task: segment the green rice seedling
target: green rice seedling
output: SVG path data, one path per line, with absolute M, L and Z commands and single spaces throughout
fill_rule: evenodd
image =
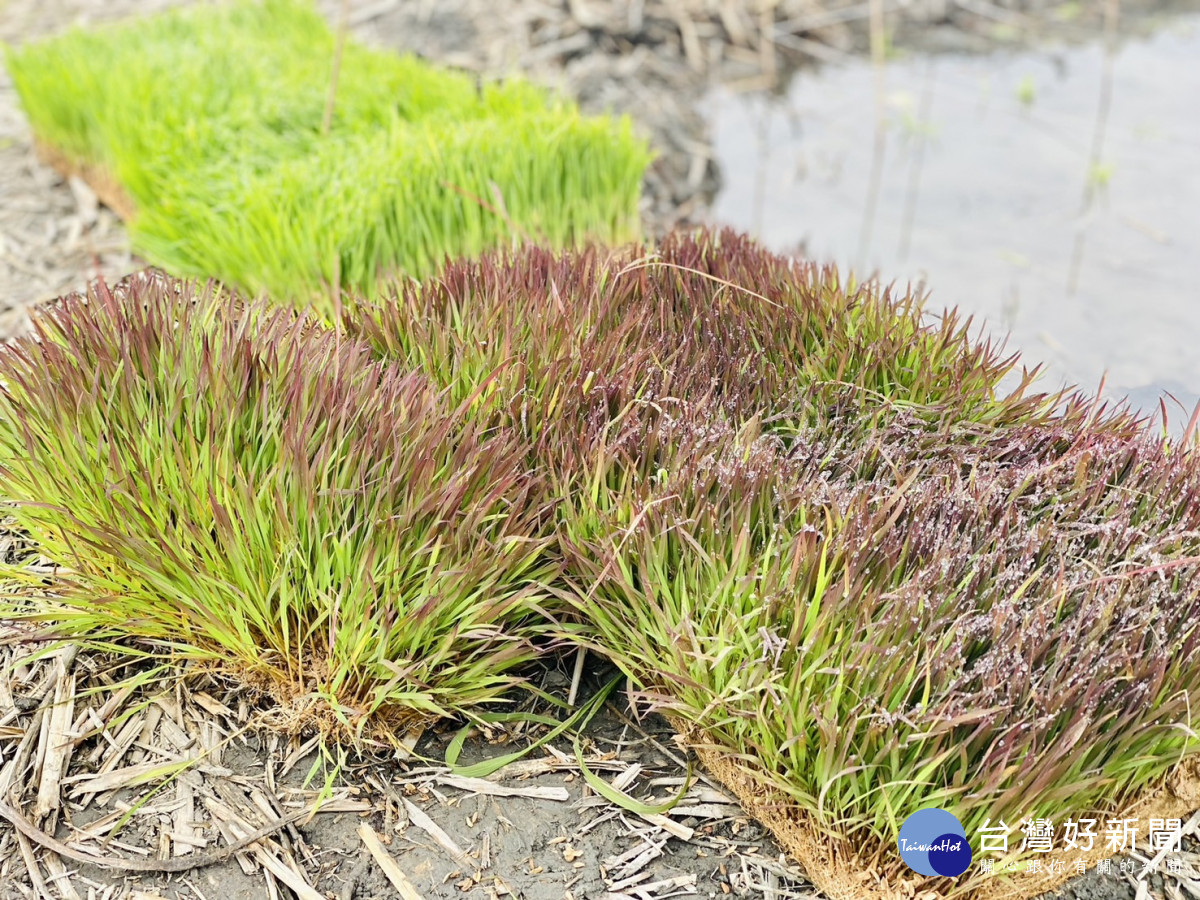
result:
M 327 304 L 334 285 L 369 295 L 397 272 L 423 278 L 454 256 L 472 255 L 531 235 L 558 247 L 592 238 L 609 242 L 638 235 L 637 199 L 649 152 L 626 119 L 582 116 L 575 107 L 519 79 L 478 85 L 470 76 L 349 44 L 341 60 L 335 112 L 328 135 L 321 128 L 335 43 L 324 20 L 302 0 L 243 1 L 202 6 L 88 32 L 77 30 L 51 40 L 7 50 L 8 66 L 38 140 L 75 166 L 92 166 L 116 179 L 136 209 L 130 229 L 136 250 L 175 274 L 214 276 L 250 292 L 268 292 L 274 299 Z
M 132 281 L 113 294 L 102 286 L 35 315 L 36 334 L 0 349 L 0 493 L 14 503 L 14 519 L 65 572 L 48 598 L 9 600 L 3 615 L 43 624 L 47 635 L 121 647 L 215 669 L 276 698 L 288 728 L 318 728 L 333 736 L 381 741 L 419 720 L 463 714 L 506 695 L 551 625 L 539 585 L 554 579 L 554 562 L 544 553 L 543 491 L 524 465 L 524 448 L 512 431 L 476 424 L 463 409 L 447 408 L 426 377 L 371 360 L 365 345 L 340 337 L 295 314 L 250 304 L 233 313 L 225 291 L 151 278 Z

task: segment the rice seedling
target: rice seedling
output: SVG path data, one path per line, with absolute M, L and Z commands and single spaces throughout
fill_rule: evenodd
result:
M 8 66 L 38 140 L 75 167 L 90 167 L 115 178 L 135 209 L 130 234 L 138 252 L 177 275 L 215 276 L 250 293 L 267 292 L 275 299 L 328 306 L 334 285 L 368 295 L 397 272 L 424 278 L 451 257 L 471 255 L 533 235 L 556 247 L 586 240 L 626 240 L 638 234 L 637 200 L 648 151 L 627 120 L 582 116 L 575 106 L 518 79 L 482 84 L 465 75 L 348 43 L 340 63 L 334 114 L 327 135 L 322 128 L 335 41 L 323 19 L 302 0 L 204 5 L 89 32 L 77 30 L 45 42 L 7 49 Z
M 528 248 L 449 265 L 437 278 L 401 285 L 386 301 L 358 306 L 343 318 L 343 327 L 372 345 L 381 357 L 424 371 L 458 403 L 471 396 L 494 405 L 500 420 L 519 429 L 557 478 L 571 479 L 593 463 L 599 440 L 606 460 L 622 455 L 661 419 L 686 418 L 702 406 L 740 423 L 754 420 L 790 442 L 810 433 L 835 434 L 848 446 L 858 446 L 888 423 L 902 419 L 911 425 L 910 445 L 935 434 L 930 453 L 940 452 L 948 429 L 966 443 L 999 429 L 1051 420 L 1067 396 L 1030 393 L 1036 370 L 1005 386 L 1017 360 L 969 337 L 969 325 L 950 312 L 931 324 L 915 294 L 896 295 L 874 283 L 847 285 L 833 268 L 781 258 L 732 231 L 671 235 L 657 248 L 590 249 L 564 253 Z M 653 474 L 652 456 L 644 447 L 631 453 Z M 561 498 L 573 493 L 566 481 L 556 491 Z
M 639 699 L 664 712 L 832 897 L 1003 896 L 977 872 L 946 885 L 906 872 L 894 848 L 906 815 L 934 805 L 954 813 L 971 837 L 1001 821 L 1015 830 L 1005 862 L 1025 862 L 1021 824 L 1121 814 L 1200 751 L 1190 712 L 1200 700 L 1200 511 L 1197 445 L 1153 436 L 1142 419 L 1074 392 L 1034 393 L 1030 373 L 951 314 L 932 320 L 916 295 L 845 281 L 832 269 L 784 260 L 727 231 L 670 237 L 660 247 L 558 252 L 528 247 L 459 262 L 342 317 L 338 334 L 294 314 L 231 305 L 223 293 L 162 284 L 72 300 L 41 317 L 39 335 L 0 353 L 0 488 L 18 501 L 17 520 L 72 574 L 47 604 L 13 609 L 59 633 L 115 643 L 127 631 L 137 647 L 220 666 L 337 732 L 356 735 L 419 716 L 465 714 L 501 697 L 546 637 L 582 644 L 615 661 Z M 1016 897 L 1054 886 L 1053 874 L 997 877 Z
M 340 338 L 298 315 L 253 304 L 231 313 L 229 295 L 218 288 L 139 278 L 113 293 L 102 286 L 35 316 L 36 334 L 0 349 L 0 492 L 14 503 L 13 517 L 64 570 L 48 597 L 8 599 L 3 615 L 42 624 L 47 634 L 218 670 L 276 699 L 282 725 L 356 740 L 399 739 L 408 724 L 465 713 L 504 696 L 520 679 L 518 669 L 539 654 L 550 624 L 539 585 L 554 578 L 553 561 L 546 556 L 540 488 L 523 466 L 524 448 L 512 431 L 480 427 L 462 409 L 447 408 L 425 377 L 371 360 L 364 345 Z
M 1172 455 L 1151 438 L 1107 433 L 1072 422 L 1019 430 L 971 449 L 948 441 L 942 454 L 913 453 L 902 425 L 878 434 L 895 476 L 861 480 L 844 474 L 863 470 L 873 449 L 799 443 L 787 450 L 777 437 L 710 421 L 688 424 L 659 471 L 666 473 L 593 505 L 592 515 L 608 523 L 567 530 L 568 566 L 577 587 L 566 594 L 584 619 L 590 645 L 616 662 L 654 707 L 672 714 L 692 740 L 715 748 L 787 810 L 772 824 L 808 865 L 826 853 L 900 883 L 906 873 L 895 852 L 898 826 L 917 809 L 936 805 L 957 815 L 971 840 L 989 823 L 1010 822 L 1017 838 L 1008 850 L 1018 859 L 1022 823 L 1118 813 L 1200 748 L 1192 713 L 1199 701 L 1200 514 L 1194 502 L 1200 480 L 1195 455 Z M 982 882 L 965 878 L 947 894 L 968 893 Z

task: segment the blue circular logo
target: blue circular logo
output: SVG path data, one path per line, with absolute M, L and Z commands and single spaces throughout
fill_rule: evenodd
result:
M 898 844 L 901 858 L 913 871 L 926 876 L 956 877 L 966 871 L 972 860 L 972 852 L 963 827 L 954 815 L 939 808 L 928 808 L 917 811 L 907 818 L 900 829 Z

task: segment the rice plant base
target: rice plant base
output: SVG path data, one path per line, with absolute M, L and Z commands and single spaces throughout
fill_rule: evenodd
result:
M 864 860 L 852 842 L 820 828 L 808 815 L 785 796 L 771 791 L 764 774 L 736 761 L 729 751 L 679 717 L 667 716 L 673 727 L 699 759 L 707 772 L 733 793 L 747 813 L 767 828 L 785 851 L 796 860 L 828 900 L 911 900 L 915 898 L 956 898 L 960 900 L 1027 900 L 1057 889 L 1078 874 L 1077 861 L 1089 869 L 1114 855 L 1098 842 L 1090 852 L 1067 851 L 1054 854 L 1066 864 L 1059 872 L 1018 873 L 1005 879 L 982 876 L 966 878 L 947 888 L 945 879 L 928 879 L 897 868 L 883 873 L 876 864 Z M 1200 809 L 1200 761 L 1193 759 L 1180 766 L 1165 783 L 1147 790 L 1144 795 L 1112 817 L 1146 821 L 1152 818 L 1184 818 Z
M 92 189 L 99 201 L 110 208 L 121 218 L 127 222 L 133 219 L 135 214 L 135 207 L 132 200 L 111 173 L 102 167 L 72 157 L 55 147 L 42 141 L 35 139 L 34 144 L 35 153 L 39 161 L 56 171 L 64 180 L 79 178 Z

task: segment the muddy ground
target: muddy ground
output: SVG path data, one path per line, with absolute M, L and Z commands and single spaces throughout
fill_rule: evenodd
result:
M 219 852 L 224 843 L 265 823 L 311 807 L 328 787 L 315 815 L 280 830 L 256 850 L 180 873 L 123 873 L 47 853 L 8 826 L 0 826 L 0 898 L 61 897 L 65 900 L 242 900 L 295 896 L 304 900 L 439 897 L 648 900 L 678 896 L 819 900 L 821 895 L 723 788 L 692 769 L 666 722 L 654 716 L 638 718 L 617 694 L 590 723 L 577 748 L 570 739 L 552 742 L 493 774 L 461 777 L 444 765 L 455 727 L 423 733 L 411 753 L 335 759 L 307 741 L 256 728 L 255 707 L 243 693 L 207 675 L 151 691 L 119 692 L 103 685 L 130 674 L 119 660 L 62 652 L 34 661 L 37 644 L 7 643 L 0 651 L 0 794 L 27 811 L 43 802 L 47 779 L 56 779 L 45 829 L 97 857 L 142 860 Z M 1193 822 L 1182 874 L 1136 881 L 1134 859 L 1116 862 L 1112 876 L 1089 872 L 1055 896 L 1074 900 L 1193 900 L 1200 886 L 1192 877 L 1200 861 Z M 477 734 L 467 741 L 458 764 L 465 767 L 527 745 L 532 735 L 519 728 Z M 600 798 L 587 782 L 586 770 L 642 801 L 658 804 L 687 790 L 667 816 L 640 816 Z M 571 682 L 566 670 L 548 670 L 538 676 L 539 688 L 562 695 Z M 579 700 L 584 703 L 613 673 L 586 672 Z M 51 700 L 68 710 L 69 729 L 48 722 Z M 165 771 L 180 761 L 190 765 L 182 774 Z M 338 768 L 337 779 L 326 781 L 331 765 Z M 57 752 L 72 747 L 56 767 Z
M 417 894 L 424 897 L 647 898 L 671 896 L 801 898 L 820 896 L 717 785 L 699 781 L 667 820 L 648 821 L 600 799 L 587 787 L 570 742 L 556 742 L 484 783 L 455 781 L 440 762 L 452 733 L 424 734 L 415 752 L 427 760 L 346 760 L 332 800 L 310 823 L 290 826 L 266 849 L 180 875 L 119 875 L 45 854 L 7 825 L 0 826 L 0 898 L 187 898 L 206 900 L 287 896 L 370 899 L 402 895 L 362 835 L 364 823 Z M 769 22 L 743 3 L 571 0 L 353 0 L 350 26 L 359 38 L 492 75 L 519 69 L 578 98 L 587 109 L 630 112 L 660 154 L 646 179 L 645 222 L 650 234 L 699 219 L 718 182 L 699 103 L 712 82 L 759 90 L 783 85 L 790 69 L 866 52 L 866 3 L 779 2 Z M 101 838 L 131 804 L 143 801 L 112 844 L 85 843 L 96 852 L 136 855 L 157 850 L 207 852 L 218 845 L 211 823 L 236 837 L 239 820 L 249 826 L 312 801 L 320 781 L 304 783 L 317 757 L 300 742 L 267 739 L 249 730 L 245 701 L 213 684 L 150 699 L 132 719 L 96 703 L 104 729 L 76 747 L 63 777 L 63 805 L 50 816 L 63 840 L 78 838 L 77 827 Z M 121 276 L 137 267 L 120 223 L 81 183 L 68 184 L 38 163 L 6 75 L 0 70 L 0 336 L 22 331 L 25 307 L 82 286 L 91 276 Z M 14 675 L 0 690 L 0 781 L 31 802 L 52 750 L 46 703 L 61 684 L 86 684 L 103 666 L 72 657 L 73 677 L 24 660 L 25 649 L 6 650 Z M 981 49 L 1031 38 L 1054 24 L 1052 2 L 884 2 L 894 40 L 952 49 Z M 684 754 L 661 719 L 637 721 L 619 697 L 589 729 L 583 756 L 597 773 L 641 797 L 663 799 L 677 790 L 686 772 Z M 74 22 L 93 22 L 173 5 L 171 0 L 0 0 L 0 41 L 22 41 L 59 30 Z M 1077 878 L 1059 896 L 1076 900 L 1200 899 L 1200 879 L 1157 878 L 1141 883 L 1119 872 Z M 156 764 L 200 755 L 204 765 L 160 790 L 133 783 Z M 466 762 L 498 752 L 528 736 L 495 734 L 468 741 Z M 1070 28 L 1094 28 L 1102 4 L 1083 4 Z M 553 671 L 544 676 L 561 690 L 567 675 Z M 321 4 L 334 17 L 341 0 Z
M 0 687 L 1 794 L 28 795 L 16 805 L 32 810 L 58 747 L 73 744 L 49 819 L 59 838 L 96 856 L 144 859 L 161 850 L 207 854 L 242 832 L 315 802 L 331 765 L 339 773 L 314 817 L 281 830 L 262 849 L 181 873 L 123 873 L 45 853 L 29 868 L 37 843 L 0 826 L 0 897 L 256 900 L 267 895 L 368 900 L 397 896 L 397 871 L 414 892 L 403 897 L 600 898 L 646 900 L 671 896 L 817 898 L 815 891 L 720 786 L 691 771 L 667 724 L 654 716 L 638 722 L 620 698 L 601 709 L 577 747 L 569 739 L 541 748 L 490 777 L 458 777 L 443 762 L 456 729 L 425 733 L 402 763 L 390 755 L 333 759 L 309 742 L 257 730 L 246 697 L 207 677 L 171 692 L 86 695 L 85 686 L 96 687 L 112 661 L 82 656 L 32 662 L 33 644 L 1 651 L 5 671 L 16 673 Z M 668 816 L 641 817 L 600 798 L 585 782 L 586 769 L 639 799 L 657 803 L 686 792 Z M 466 743 L 459 765 L 467 766 L 529 744 L 529 735 L 520 730 L 476 735 Z M 69 684 L 76 727 L 56 739 L 41 710 Z M 149 777 L 148 770 L 184 759 L 193 765 L 179 777 Z M 540 687 L 564 694 L 571 680 L 564 672 L 546 671 Z M 591 672 L 582 681 L 581 702 L 613 674 Z M 73 740 L 99 722 L 101 730 Z

